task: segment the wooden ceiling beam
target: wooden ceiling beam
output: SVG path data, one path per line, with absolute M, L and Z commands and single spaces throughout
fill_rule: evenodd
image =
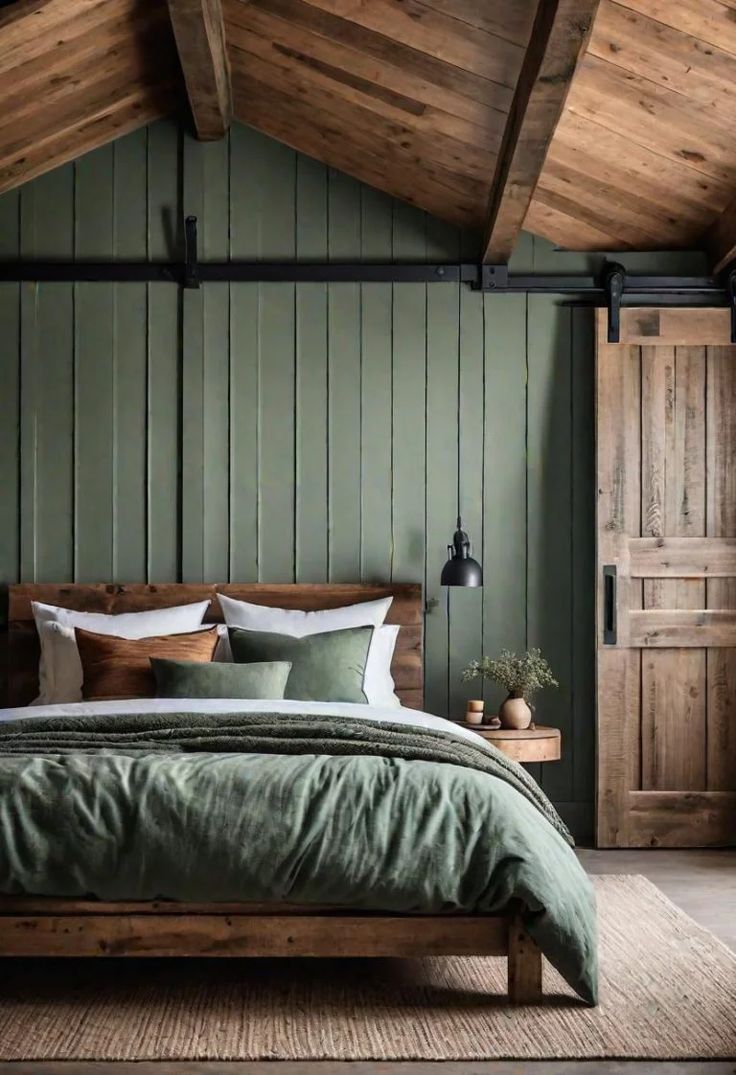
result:
M 222 138 L 230 127 L 232 113 L 232 92 L 223 16 L 220 0 L 168 0 L 169 11 L 197 136 L 200 140 L 207 141 Z
M 708 253 L 713 274 L 718 273 L 732 262 L 736 261 L 736 197 L 723 210 L 703 235 L 701 244 Z
M 579 61 L 584 52 L 599 0 L 539 0 L 537 12 L 504 133 L 492 184 L 484 243 L 484 262 L 506 263 L 514 248 L 545 160 L 547 150 L 561 115 Z

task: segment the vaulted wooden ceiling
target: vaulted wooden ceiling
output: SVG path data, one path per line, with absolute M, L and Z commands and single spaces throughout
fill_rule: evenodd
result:
M 589 250 L 643 249 L 709 246 L 716 265 L 736 256 L 736 0 L 167 0 L 20 0 L 0 10 L 0 190 L 10 188 L 123 133 L 182 107 L 185 86 L 197 132 L 207 139 L 225 134 L 231 115 L 324 162 L 452 222 L 483 231 L 488 260 L 507 260 L 521 225 L 567 248 Z

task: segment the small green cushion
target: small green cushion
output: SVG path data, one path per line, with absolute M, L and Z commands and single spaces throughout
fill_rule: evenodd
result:
M 289 661 L 292 665 L 284 694 L 284 698 L 306 701 L 368 703 L 363 688 L 364 675 L 373 629 L 371 625 L 297 637 L 276 633 L 253 631 L 240 628 L 229 628 L 230 643 L 234 661 L 241 663 L 272 661 Z
M 279 661 L 264 663 L 236 664 L 220 662 L 195 662 L 156 658 L 150 658 L 156 682 L 158 697 L 175 698 L 218 698 L 283 700 L 283 696 L 291 668 L 289 661 Z

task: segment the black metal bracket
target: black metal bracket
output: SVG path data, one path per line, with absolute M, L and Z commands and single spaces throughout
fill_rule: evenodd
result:
M 736 266 L 729 270 L 726 280 L 726 289 L 730 306 L 731 343 L 736 343 Z
M 618 343 L 620 339 L 620 307 L 626 283 L 626 272 L 623 266 L 618 263 L 611 263 L 604 268 L 604 286 L 606 294 L 606 303 L 608 311 L 608 328 L 607 339 L 608 343 Z
M 478 270 L 478 275 L 476 280 L 471 282 L 472 290 L 490 291 L 507 289 L 509 276 L 508 271 L 508 266 L 505 264 L 491 264 L 481 263 Z
M 183 287 L 190 289 L 198 289 L 200 285 L 200 278 L 197 247 L 197 216 L 187 216 L 185 222 L 185 257 Z

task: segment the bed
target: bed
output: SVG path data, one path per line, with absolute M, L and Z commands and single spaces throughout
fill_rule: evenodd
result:
M 385 956 L 488 955 L 508 958 L 508 994 L 512 1003 L 538 1003 L 542 994 L 542 950 L 588 1004 L 598 999 L 593 892 L 551 807 L 522 770 L 471 733 L 422 711 L 422 592 L 417 585 L 71 585 L 23 584 L 9 587 L 8 706 L 0 715 L 0 956 L 230 956 Z M 76 610 L 115 613 L 155 609 L 211 599 L 206 622 L 222 622 L 217 592 L 238 600 L 290 609 L 327 609 L 392 596 L 387 622 L 399 627 L 392 668 L 401 710 L 356 705 L 149 700 L 25 708 L 37 695 L 39 645 L 30 602 L 40 601 Z M 109 801 L 134 783 L 129 766 L 144 766 L 146 803 L 186 783 L 190 828 L 177 832 L 177 855 L 164 844 L 166 825 L 182 826 L 180 814 L 157 805 L 148 819 L 140 790 L 126 808 L 136 816 L 116 844 Z M 178 878 L 169 891 L 156 870 L 166 858 Z M 367 872 L 371 855 L 388 864 L 385 876 Z M 33 874 L 39 855 L 55 865 L 42 877 Z M 166 736 L 161 755 L 139 747 Z M 248 875 L 248 901 L 237 897 L 239 879 Z M 99 856 L 98 832 L 104 831 L 107 859 Z M 59 780 L 70 781 L 71 795 L 57 793 Z M 76 813 L 61 817 L 75 794 Z M 93 842 L 80 853 L 80 831 Z M 216 843 L 221 857 L 206 858 Z

